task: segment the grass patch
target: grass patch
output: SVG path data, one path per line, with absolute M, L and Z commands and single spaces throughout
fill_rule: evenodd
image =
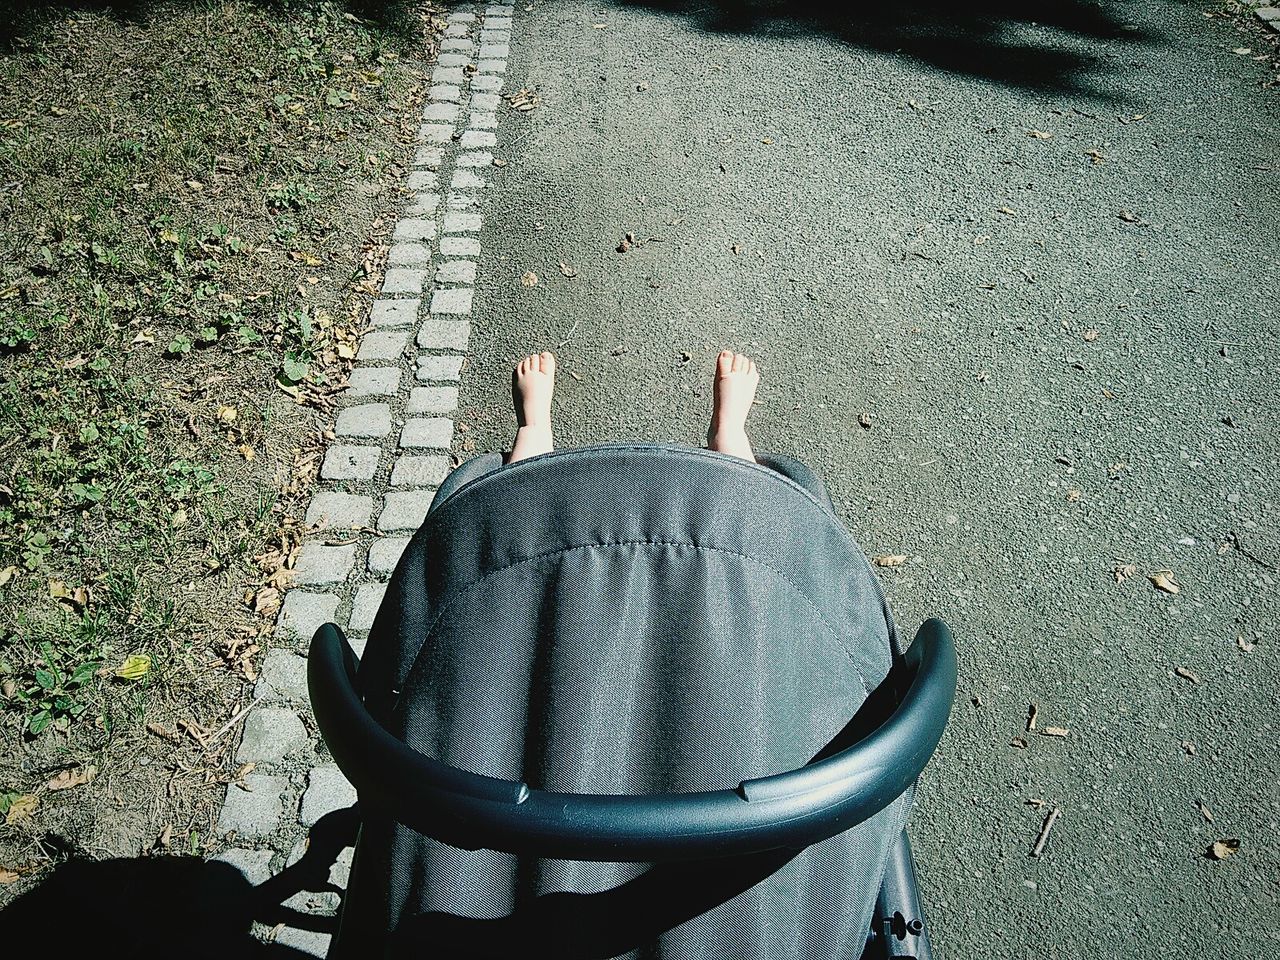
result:
M 244 696 L 280 599 L 269 578 L 297 543 L 291 515 L 316 468 L 314 453 L 376 286 L 382 225 L 398 203 L 397 182 L 412 148 L 431 23 L 381 28 L 332 3 L 228 3 L 131 8 L 126 18 L 103 8 L 29 10 L 0 65 L 0 736 L 0 795 L 10 798 L 0 825 L 0 867 L 31 874 L 51 858 L 50 832 L 80 852 L 135 855 L 167 824 L 182 837 L 203 835 L 227 777 L 227 757 L 196 742 Z M 94 767 L 99 777 L 61 795 L 47 785 L 56 772 Z M 101 808 L 87 817 L 69 812 L 91 801 Z M 141 783 L 161 795 L 128 796 Z

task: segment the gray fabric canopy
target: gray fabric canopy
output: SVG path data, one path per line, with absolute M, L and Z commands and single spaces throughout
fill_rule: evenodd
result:
M 467 463 L 446 482 L 392 578 L 367 645 L 358 683 L 372 714 L 411 748 L 462 769 L 561 792 L 629 794 L 734 789 L 741 781 L 802 767 L 836 738 L 891 668 L 894 625 L 870 566 L 831 510 L 820 483 L 794 460 L 760 457 L 768 466 L 685 447 L 618 444 L 562 451 L 503 467 L 493 455 Z M 807 849 L 712 861 L 655 865 L 524 859 L 502 851 L 457 849 L 370 814 L 365 818 L 334 956 L 509 956 L 703 958 L 856 958 L 864 941 L 888 848 L 903 827 L 910 798 L 904 795 L 871 820 Z

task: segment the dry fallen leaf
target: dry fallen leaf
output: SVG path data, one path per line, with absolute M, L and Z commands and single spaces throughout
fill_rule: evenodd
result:
M 6 819 L 6 824 L 11 825 L 29 817 L 37 807 L 39 802 L 38 797 L 32 794 L 26 794 L 11 800 Z
M 1197 799 L 1195 802 L 1195 806 L 1202 816 L 1207 822 L 1213 822 L 1214 818 L 1210 809 L 1202 799 Z
M 1105 158 L 1105 156 L 1101 151 L 1096 148 L 1092 148 L 1085 152 L 1085 155 L 1091 158 L 1093 164 L 1096 165 L 1101 164 Z
M 0 884 L 11 884 L 17 881 L 21 877 L 17 872 L 6 868 L 0 867 Z
M 1028 715 L 1026 723 L 1026 731 L 1032 731 L 1036 729 L 1038 713 L 1038 705 L 1033 702 L 1029 704 Z
M 121 666 L 115 671 L 115 675 L 120 678 L 134 681 L 142 679 L 149 672 L 151 665 L 151 659 L 148 655 L 136 654 L 127 657 Z
M 88 783 L 93 780 L 97 773 L 97 768 L 93 765 L 89 765 L 77 770 L 63 770 L 47 782 L 48 790 L 55 791 L 65 790 Z
M 1252 53 L 1252 49 L 1248 47 L 1239 47 L 1233 49 L 1232 52 L 1237 55 L 1246 55 Z
M 1197 755 L 1197 748 L 1194 742 L 1190 741 L 1183 741 L 1181 745 L 1184 752 L 1188 755 L 1193 756 Z
M 1026 749 L 1028 746 L 1028 741 L 1024 738 L 1020 736 L 1016 736 L 1011 741 L 1010 745 L 1019 749 Z
M 1117 215 L 1123 221 L 1127 223 L 1139 223 L 1140 219 L 1137 215 L 1126 209 L 1121 209 Z
M 526 271 L 521 277 L 521 285 L 528 287 L 534 287 L 538 282 L 538 277 L 533 271 Z
M 873 424 L 873 418 L 871 414 L 865 412 L 859 415 L 858 422 L 863 429 L 870 430 Z
M 161 833 L 157 839 L 157 845 L 165 848 L 170 847 L 172 835 L 172 824 L 166 824 Z
M 1016 215 L 1016 211 L 1013 209 L 1006 206 L 1001 206 L 1003 207 L 999 207 L 997 212 L 1010 216 Z
M 1190 681 L 1195 684 L 1201 683 L 1200 679 L 1196 673 L 1188 668 L 1181 666 L 1177 666 L 1174 671 L 1177 676 Z
M 1124 563 L 1113 567 L 1112 572 L 1113 578 L 1117 584 L 1125 582 L 1125 580 L 1137 574 L 1137 568 L 1135 564 L 1129 563 Z
M 1033 129 L 1026 132 L 1029 137 L 1041 140 L 1049 140 L 1052 136 L 1051 132 Z
M 1148 578 L 1151 582 L 1158 590 L 1171 594 L 1176 594 L 1180 592 L 1181 586 L 1173 579 L 1171 571 L 1167 570 L 1160 570 L 1148 575 Z
M 1076 502 L 1081 499 L 1082 493 L 1079 489 L 1072 488 L 1067 491 L 1065 498 L 1067 502 Z
M 906 555 L 891 554 L 893 555 L 879 555 L 872 558 L 875 565 L 882 567 L 894 567 L 902 565 L 907 559 Z
M 1083 339 L 1087 342 L 1093 342 L 1097 340 L 1099 336 L 1099 331 L 1096 329 L 1087 329 L 1083 335 Z
M 577 269 L 562 261 L 558 264 L 561 275 L 567 278 L 574 278 L 577 274 Z
M 1243 634 L 1237 636 L 1236 641 L 1237 646 L 1243 651 L 1247 653 L 1252 652 L 1255 648 L 1255 644 L 1245 638 Z
M 1241 843 L 1238 838 L 1226 838 L 1215 842 L 1208 848 L 1207 855 L 1214 860 L 1224 860 L 1234 855 L 1239 850 Z
M 1043 736 L 1058 737 L 1067 737 L 1071 731 L 1067 728 L 1053 726 L 1047 726 L 1040 731 Z

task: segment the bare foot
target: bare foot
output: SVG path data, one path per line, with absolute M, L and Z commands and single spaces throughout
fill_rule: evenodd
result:
M 714 402 L 707 443 L 709 449 L 756 462 L 745 428 L 745 422 L 753 402 L 760 378 L 754 362 L 747 356 L 724 349 L 718 356 L 714 384 Z
M 554 355 L 547 351 L 524 358 L 512 371 L 512 398 L 518 429 L 507 463 L 513 463 L 526 458 L 550 452 L 553 447 L 551 409 L 556 367 Z

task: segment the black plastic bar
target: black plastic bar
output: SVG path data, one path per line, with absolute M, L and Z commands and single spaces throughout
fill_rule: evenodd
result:
M 571 794 L 532 790 L 525 784 L 468 773 L 414 751 L 382 728 L 366 710 L 354 686 L 358 660 L 335 624 L 322 625 L 311 642 L 308 679 L 314 714 L 335 761 L 358 791 L 361 806 L 455 847 L 496 849 L 521 855 L 585 861 L 656 862 L 736 855 L 816 843 L 868 819 L 903 793 L 921 772 L 938 743 L 950 713 L 956 685 L 956 660 L 950 632 L 942 620 L 930 619 L 921 628 L 903 660 L 909 681 L 895 710 L 880 726 L 850 748 L 791 772 L 742 782 L 737 790 L 641 795 Z

